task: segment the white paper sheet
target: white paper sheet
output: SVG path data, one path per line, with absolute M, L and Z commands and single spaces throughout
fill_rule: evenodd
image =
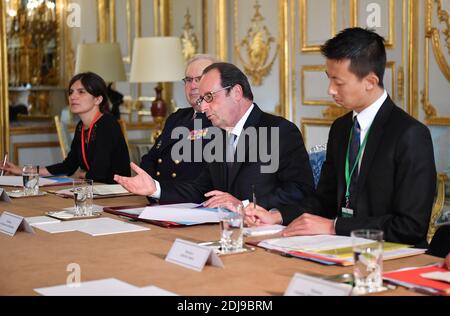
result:
M 93 193 L 96 195 L 105 195 L 124 194 L 128 194 L 129 192 L 119 184 L 114 184 L 116 185 L 94 185 L 93 188 Z
M 0 176 L 0 186 L 8 186 L 23 187 L 23 180 L 22 176 Z M 39 180 L 39 186 L 44 186 L 54 184 L 58 182 L 58 181 L 50 179 L 40 177 Z
M 324 235 L 316 235 L 314 236 L 298 236 L 281 238 L 271 239 L 265 240 L 261 242 L 261 246 L 271 249 L 275 249 L 289 251 L 297 250 L 300 251 L 317 251 L 335 249 L 341 248 L 352 247 L 352 238 L 348 236 Z M 370 243 L 371 241 L 363 238 L 359 238 L 357 242 L 360 244 Z
M 142 213 L 140 214 L 139 218 L 144 219 L 164 221 L 168 221 L 180 223 L 199 223 L 219 223 L 219 216 L 218 212 L 212 209 L 190 208 L 182 207 L 178 205 L 171 206 L 169 205 L 161 206 L 156 206 L 146 207 Z
M 33 289 L 36 292 L 45 296 L 173 296 L 177 294 L 159 288 L 155 286 L 151 286 L 140 288 L 114 278 L 100 280 L 83 282 L 78 284 L 62 285 L 50 287 Z
M 132 224 L 109 218 L 99 218 L 97 219 L 81 220 L 80 226 L 77 230 L 94 236 L 98 236 L 114 234 L 132 232 L 147 231 L 151 229 L 137 225 Z
M 57 223 L 52 224 L 38 225 L 37 228 L 50 233 L 61 233 L 65 232 L 78 231 L 89 234 L 93 236 L 99 236 L 113 234 L 132 232 L 145 231 L 150 230 L 149 228 L 127 223 L 117 220 L 109 218 L 94 218 L 96 219 L 91 219 L 68 221 Z
M 287 226 L 279 225 L 262 225 L 264 226 L 248 227 L 244 228 L 244 235 L 247 236 L 257 236 L 270 235 L 275 234 L 283 230 Z
M 30 225 L 34 227 L 39 225 L 50 224 L 58 223 L 61 221 L 47 216 L 37 216 L 35 217 L 28 217 L 24 219 L 30 224 Z

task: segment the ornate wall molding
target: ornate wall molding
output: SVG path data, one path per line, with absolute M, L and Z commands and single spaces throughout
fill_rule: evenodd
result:
M 394 49 L 395 47 L 395 0 L 389 0 L 388 7 L 388 19 L 389 21 L 388 36 L 385 43 L 386 48 L 390 49 Z M 354 27 L 359 25 L 359 0 L 351 0 L 351 25 Z
M 256 0 L 254 5 L 255 11 L 253 18 L 251 20 L 252 23 L 250 27 L 247 31 L 247 35 L 241 40 L 239 44 L 235 44 L 235 51 L 237 56 L 243 65 L 244 71 L 250 78 L 254 86 L 261 86 L 263 79 L 270 74 L 273 65 L 277 57 L 279 48 L 275 38 L 272 36 L 266 25 L 263 24 L 265 19 L 260 12 L 261 4 Z M 272 44 L 275 44 L 275 52 L 270 59 L 270 55 Z M 244 58 L 241 49 L 245 50 L 246 54 Z
M 308 0 L 300 0 L 300 14 L 301 22 L 300 20 L 301 30 L 301 50 L 303 53 L 316 52 L 320 52 L 320 48 L 321 44 L 317 45 L 312 45 L 308 44 L 308 28 L 309 30 L 308 21 Z M 335 36 L 337 32 L 337 0 L 329 0 L 330 2 L 331 21 L 330 38 Z
M 445 38 L 445 42 L 450 55 L 450 17 L 448 12 L 443 9 L 442 0 L 426 0 L 425 17 L 425 39 L 424 62 L 424 87 L 421 98 L 422 106 L 425 116 L 427 125 L 450 125 L 450 117 L 439 117 L 436 107 L 430 102 L 430 79 L 430 45 L 440 71 L 450 84 L 450 67 L 448 62 L 446 59 L 444 49 L 441 44 L 441 31 Z M 433 13 L 435 12 L 439 22 L 440 23 L 445 25 L 447 29 L 441 30 L 439 29 L 439 25 L 433 25 Z
M 197 36 L 195 32 L 194 33 L 194 28 L 190 20 L 191 16 L 188 8 L 185 15 L 185 22 L 182 35 L 180 37 L 182 45 L 182 50 L 184 58 L 187 61 L 197 53 L 198 53 L 199 45 Z
M 9 144 L 10 141 L 9 136 L 9 122 L 8 99 L 8 77 L 7 54 L 6 31 L 6 15 L 4 1 L 0 1 L 0 69 L 1 76 L 0 77 L 0 145 L 0 156 L 4 157 L 5 152 L 8 152 Z

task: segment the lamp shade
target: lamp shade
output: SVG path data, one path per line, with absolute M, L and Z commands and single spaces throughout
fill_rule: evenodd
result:
M 180 39 L 176 37 L 149 37 L 145 38 L 135 38 L 134 43 L 130 76 L 130 82 L 142 83 L 149 82 L 169 82 L 181 80 L 184 76 L 184 61 L 182 53 Z
M 117 43 L 91 43 L 87 44 L 78 44 L 75 70 L 75 74 L 83 72 L 94 72 L 100 76 L 107 82 L 126 81 L 126 75 L 119 44 Z

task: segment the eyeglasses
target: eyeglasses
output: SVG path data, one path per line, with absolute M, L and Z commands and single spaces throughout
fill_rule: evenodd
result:
M 198 83 L 202 77 L 202 75 L 195 77 L 188 77 L 188 76 L 182 79 L 182 80 L 184 83 L 186 85 L 193 82 Z
M 213 91 L 205 93 L 204 95 L 199 97 L 199 98 L 196 102 L 199 107 L 203 101 L 210 103 L 213 101 L 214 97 L 215 94 L 219 92 L 233 87 L 230 84 L 229 86 Z

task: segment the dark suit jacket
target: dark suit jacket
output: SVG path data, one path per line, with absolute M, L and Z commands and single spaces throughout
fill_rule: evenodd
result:
M 194 162 L 193 156 L 190 162 L 181 161 L 174 161 L 171 156 L 172 147 L 180 139 L 172 139 L 171 134 L 175 127 L 185 127 L 191 131 L 194 131 L 194 121 L 193 117 L 194 111 L 192 107 L 180 109 L 168 117 L 161 135 L 156 139 L 155 144 L 146 155 L 143 156 L 140 165 L 145 171 L 158 181 L 171 181 L 175 180 L 179 181 L 192 180 L 196 178 L 201 172 L 205 166 L 205 162 Z M 205 115 L 201 115 L 201 125 L 201 129 L 206 129 L 211 127 L 211 122 L 207 119 Z M 197 140 L 192 140 L 192 147 L 197 142 L 201 142 L 202 149 L 209 141 L 200 136 Z
M 344 205 L 345 186 L 345 160 L 350 131 L 352 127 L 352 112 L 336 120 L 331 127 L 327 148 L 327 156 L 322 169 L 317 191 L 317 198 L 312 200 L 302 211 L 309 211 L 308 207 L 314 209 L 314 213 L 330 218 L 338 217 L 335 228 L 338 235 L 349 235 L 353 229 L 380 229 L 384 231 L 384 240 L 426 247 L 426 238 L 436 185 L 436 174 L 432 142 L 428 128 L 397 107 L 388 97 L 378 112 L 372 124 L 360 169 L 355 200 L 355 215 L 351 218 L 341 218 L 341 209 Z
M 218 190 L 227 192 L 241 200 L 247 199 L 252 200 L 252 185 L 254 186 L 257 203 L 266 208 L 279 208 L 283 204 L 299 203 L 303 197 L 313 192 L 313 179 L 307 153 L 300 132 L 294 124 L 283 118 L 274 116 L 263 112 L 255 105 L 244 126 L 243 132 L 249 127 L 256 127 L 259 142 L 263 141 L 268 144 L 268 154 L 273 150 L 271 146 L 271 126 L 279 129 L 279 136 L 274 141 L 279 147 L 279 166 L 277 171 L 273 173 L 261 173 L 261 165 L 269 165 L 263 163 L 259 154 L 256 162 L 251 162 L 248 158 L 249 146 L 257 146 L 257 143 L 245 142 L 246 161 L 234 163 L 231 171 L 227 177 L 226 162 L 210 162 L 195 181 L 170 184 L 161 181 L 161 197 L 160 202 L 165 203 L 192 202 L 200 203 L 205 200 L 204 194 L 212 190 Z M 268 128 L 268 137 L 259 138 L 262 127 Z M 241 146 L 245 138 L 241 135 L 237 147 Z
M 442 226 L 438 228 L 438 229 L 435 233 L 430 243 L 429 250 L 428 248 L 427 254 L 440 257 L 446 257 L 450 252 L 450 225 L 445 225 L 447 226 Z

